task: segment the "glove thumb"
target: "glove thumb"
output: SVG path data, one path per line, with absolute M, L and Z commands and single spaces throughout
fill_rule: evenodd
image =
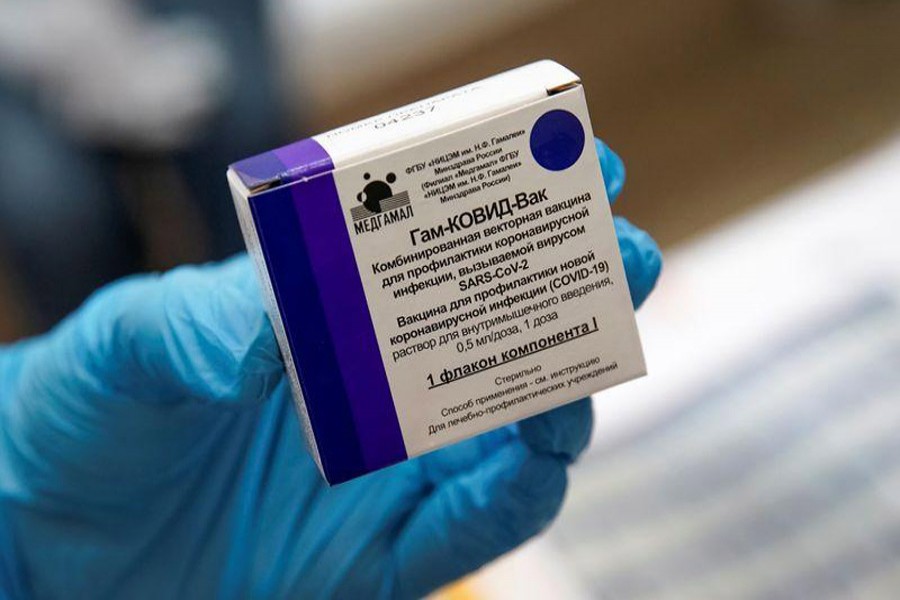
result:
M 199 460 L 211 436 L 223 435 L 223 427 L 240 424 L 238 416 L 269 396 L 284 375 L 273 331 L 263 311 L 258 284 L 248 257 L 242 256 L 219 265 L 180 268 L 163 275 L 132 277 L 103 289 L 51 333 L 26 345 L 19 355 L 13 382 L 0 382 L 12 395 L 0 405 L 4 427 L 0 435 L 0 451 L 15 461 L 14 469 L 31 488 L 37 487 L 36 497 L 93 493 L 92 498 L 102 497 L 104 487 L 112 494 L 121 493 L 125 483 L 139 480 L 151 485 Z

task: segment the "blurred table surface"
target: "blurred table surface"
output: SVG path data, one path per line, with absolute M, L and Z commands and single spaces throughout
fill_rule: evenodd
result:
M 464 584 L 468 597 L 493 599 L 670 598 L 895 598 L 900 583 L 900 295 L 900 131 L 891 141 L 775 199 L 772 204 L 697 240 L 669 250 L 660 286 L 638 317 L 651 376 L 595 396 L 596 422 L 593 447 L 571 476 L 570 493 L 560 519 L 545 536 Z

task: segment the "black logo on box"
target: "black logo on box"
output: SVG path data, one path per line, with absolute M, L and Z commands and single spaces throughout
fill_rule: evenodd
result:
M 354 222 L 405 207 L 410 204 L 408 193 L 404 191 L 395 194 L 391 185 L 397 181 L 395 173 L 388 173 L 384 180 L 373 180 L 366 184 L 362 191 L 356 195 L 360 205 L 351 209 L 351 215 Z M 363 177 L 368 181 L 372 176 L 366 172 Z
M 359 205 L 353 207 L 350 211 L 356 235 L 376 231 L 385 226 L 413 217 L 413 211 L 407 191 L 395 192 L 392 186 L 397 180 L 395 173 L 387 173 L 384 180 L 372 180 L 370 173 L 364 173 L 364 179 L 368 182 L 356 197 Z

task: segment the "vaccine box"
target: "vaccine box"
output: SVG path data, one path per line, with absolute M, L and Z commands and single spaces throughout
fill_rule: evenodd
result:
M 583 88 L 577 75 L 553 61 L 542 61 L 232 164 L 227 175 L 248 250 L 255 262 L 310 450 L 325 479 L 333 485 L 584 397 L 645 374 L 645 364 L 595 146 Z

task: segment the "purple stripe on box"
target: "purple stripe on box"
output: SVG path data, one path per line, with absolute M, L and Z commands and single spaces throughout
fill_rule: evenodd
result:
M 271 182 L 279 179 L 280 175 L 285 169 L 284 165 L 273 152 L 268 152 L 234 163 L 231 167 L 237 174 L 248 189 L 254 190 Z
M 327 173 L 292 186 L 295 210 L 303 233 L 310 262 L 314 271 L 334 350 L 343 376 L 344 384 L 356 425 L 364 460 L 369 471 L 407 459 L 407 455 L 378 344 L 333 176 Z
M 270 187 L 274 185 L 281 185 L 313 176 L 332 170 L 334 166 L 330 156 L 320 144 L 312 139 L 305 139 L 289 145 L 234 163 L 232 167 L 247 188 L 253 190 L 263 187 Z
M 334 166 L 331 158 L 322 146 L 312 138 L 302 140 L 275 150 L 271 152 L 285 165 L 285 172 L 283 173 L 284 183 L 314 176 L 324 172 L 332 170 Z M 338 198 L 335 194 L 335 203 Z
M 348 397 L 317 288 L 316 276 L 311 265 L 290 188 L 280 188 L 251 198 L 250 203 L 273 288 L 305 399 L 308 415 L 312 423 L 325 477 L 331 484 L 339 483 L 367 472 Z

